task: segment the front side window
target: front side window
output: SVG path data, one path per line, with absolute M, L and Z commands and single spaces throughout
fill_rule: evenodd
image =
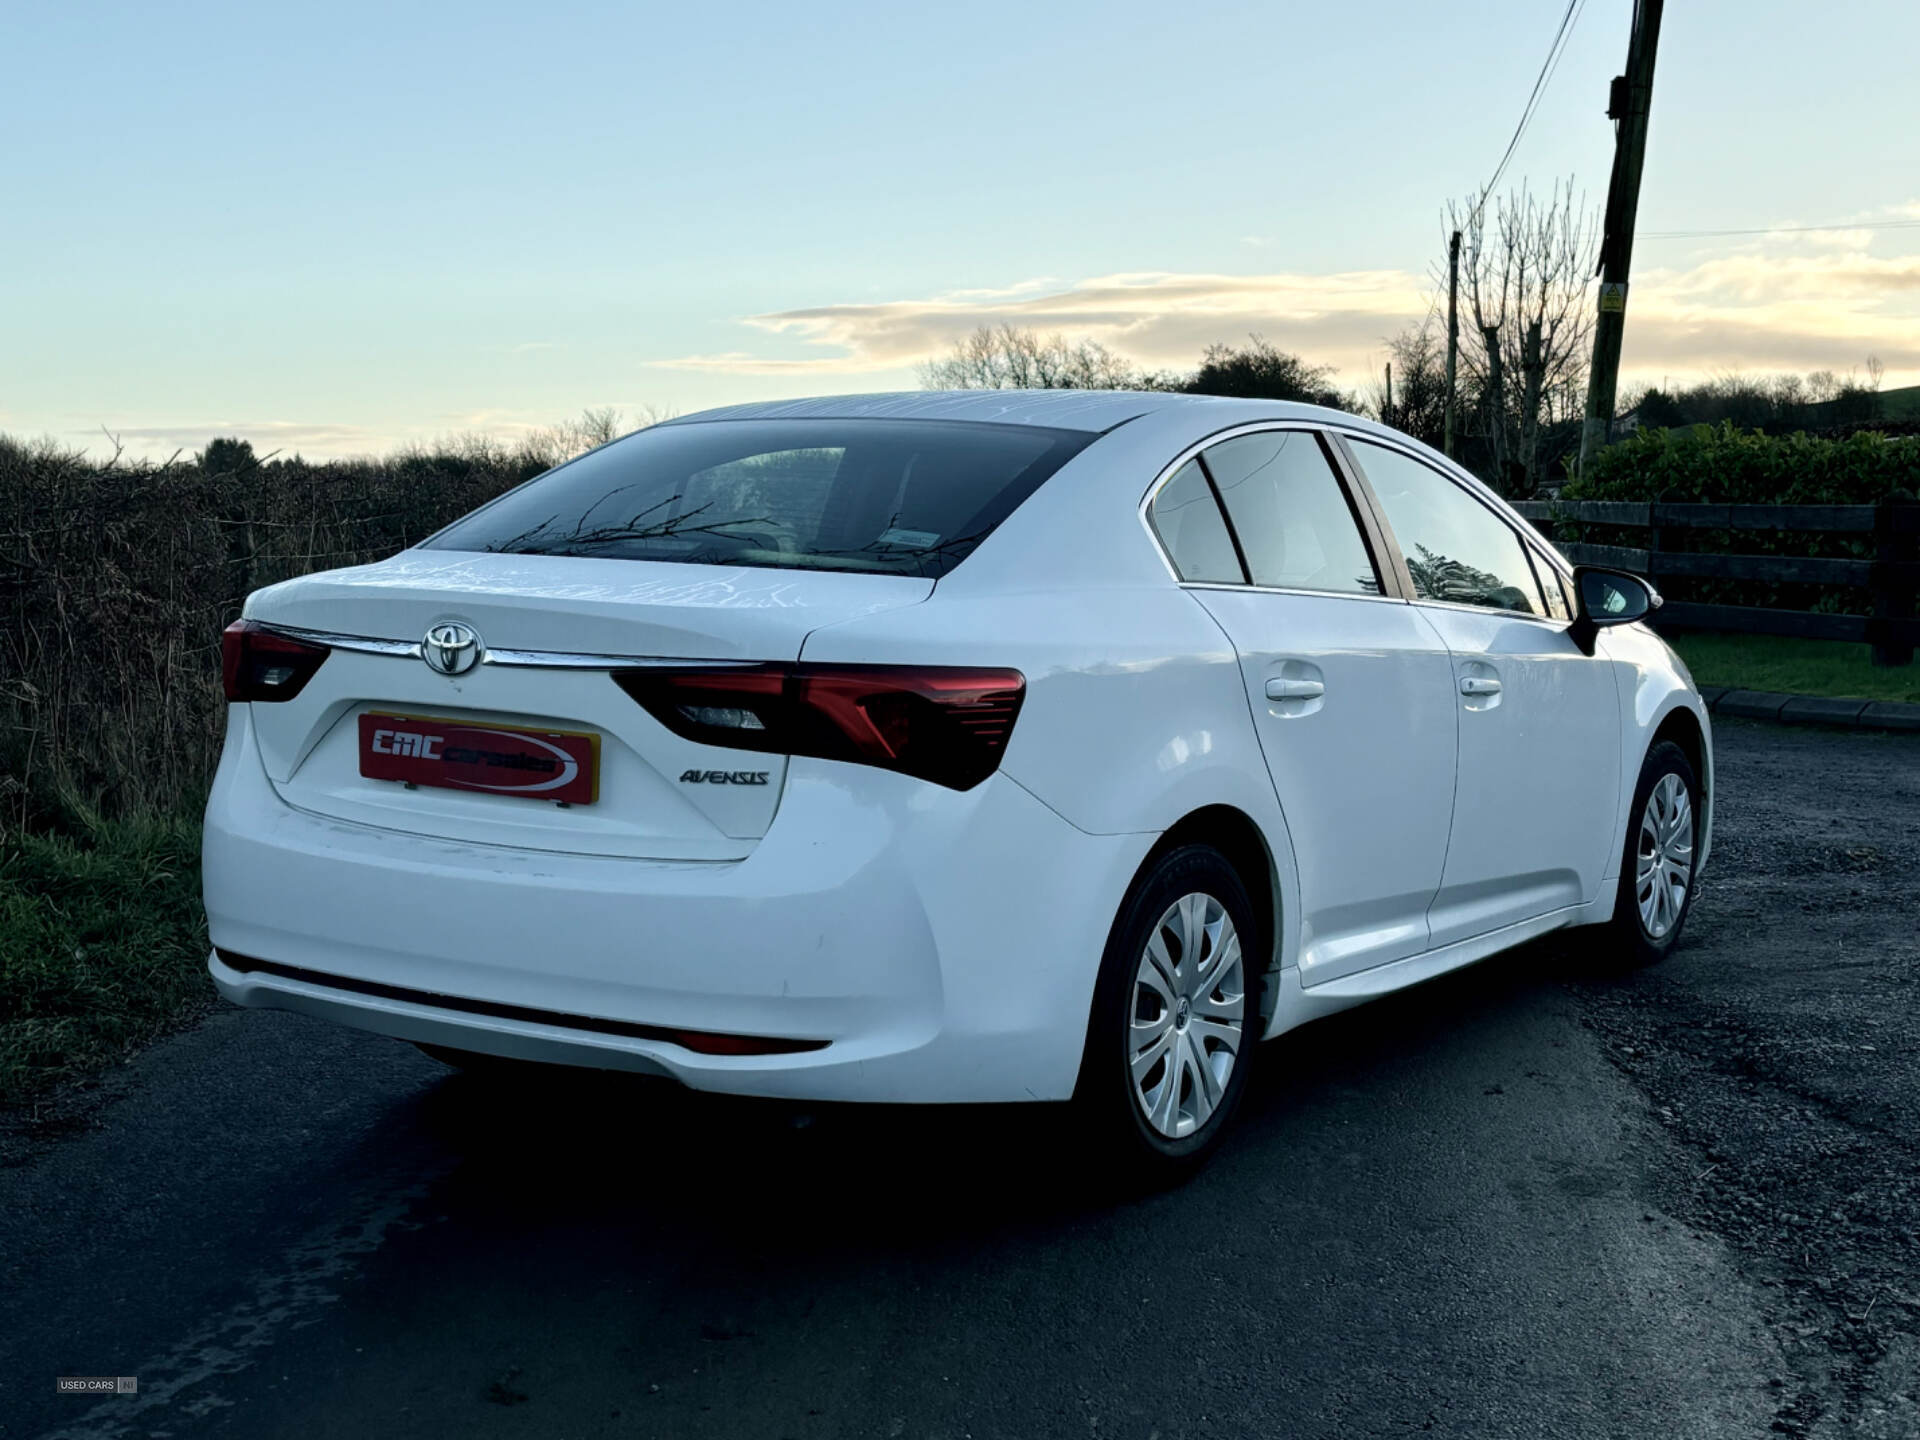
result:
M 1545 616 L 1547 612 L 1520 537 L 1496 514 L 1439 471 L 1400 452 L 1357 439 L 1352 446 L 1398 540 L 1412 577 L 1416 598 Z
M 1221 495 L 1256 586 L 1379 595 L 1382 587 L 1339 480 L 1316 435 L 1307 431 L 1262 431 L 1226 440 L 1207 449 L 1202 458 Z
M 1542 555 L 1536 550 L 1531 556 L 1545 599 L 1547 612 L 1553 619 L 1569 621 L 1573 618 L 1569 600 L 1558 570 Z
M 1245 584 L 1245 579 L 1233 542 L 1212 491 L 1197 461 L 1188 461 L 1160 490 L 1150 506 L 1150 520 L 1182 581 Z
M 481 508 L 424 542 L 425 548 L 870 572 L 937 578 L 957 565 L 1046 479 L 1094 438 L 1093 434 L 1030 426 L 904 420 L 716 420 L 656 426 L 578 458 Z

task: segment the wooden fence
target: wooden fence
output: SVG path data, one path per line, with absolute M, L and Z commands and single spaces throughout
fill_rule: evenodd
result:
M 1911 664 L 1920 634 L 1914 599 L 1920 587 L 1920 502 L 1900 499 L 1873 505 L 1724 504 L 1592 501 L 1522 502 L 1515 508 L 1551 539 L 1561 525 L 1649 531 L 1644 547 L 1554 541 L 1572 563 L 1613 567 L 1646 576 L 1655 582 L 1683 578 L 1837 587 L 1858 601 L 1849 614 L 1670 600 L 1654 617 L 1660 628 L 1726 631 L 1870 643 L 1875 665 Z M 1839 558 L 1702 551 L 1689 542 L 1700 532 L 1817 534 L 1871 549 L 1871 558 Z

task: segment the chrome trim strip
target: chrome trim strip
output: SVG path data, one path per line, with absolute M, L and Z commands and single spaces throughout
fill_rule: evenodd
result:
M 1564 629 L 1572 623 L 1549 615 L 1541 615 L 1530 612 L 1475 605 L 1470 603 L 1417 598 L 1411 602 L 1417 606 L 1513 619 Z
M 1325 428 L 1334 433 L 1398 453 L 1449 480 L 1514 532 L 1524 552 L 1530 555 L 1539 551 L 1552 556 L 1563 579 L 1571 581 L 1571 568 L 1544 535 L 1479 478 L 1448 457 L 1420 453 L 1404 437 L 1379 435 L 1331 421 Z M 1411 603 L 1484 614 L 1493 614 L 1564 627 L 1572 622 L 1545 615 L 1415 597 Z
M 1318 421 L 1269 419 L 1246 422 L 1224 428 L 1188 445 L 1150 483 L 1137 508 L 1137 518 L 1172 580 L 1179 586 L 1204 585 L 1245 590 L 1255 588 L 1245 583 L 1219 582 L 1187 582 L 1180 576 L 1150 519 L 1151 507 L 1159 492 L 1188 461 L 1216 444 L 1247 434 L 1282 430 L 1315 432 L 1328 428 Z M 1307 592 L 1312 593 L 1342 593 L 1338 592 Z
M 1565 629 L 1571 623 L 1548 615 L 1418 598 L 1225 582 L 1189 582 L 1181 578 L 1150 520 L 1151 502 L 1184 464 L 1215 444 L 1246 434 L 1282 430 L 1322 431 L 1372 443 L 1398 452 L 1448 478 L 1510 528 L 1526 550 L 1546 549 L 1558 562 L 1562 578 L 1571 581 L 1571 568 L 1540 532 L 1464 468 L 1448 460 L 1449 469 L 1439 469 L 1430 458 L 1391 438 L 1331 421 L 1269 420 L 1248 422 L 1220 431 L 1188 446 L 1156 476 L 1138 505 L 1137 517 L 1169 575 L 1180 588 L 1317 596 L 1436 606 L 1472 613 L 1499 615 Z
M 629 669 L 643 667 L 734 668 L 761 663 L 752 661 L 698 659 L 519 650 L 489 650 L 483 655 L 482 664 L 506 667 L 581 670 Z
M 367 637 L 282 624 L 270 621 L 256 621 L 262 628 L 296 640 L 305 641 L 335 649 L 362 653 L 391 655 L 417 659 L 422 658 L 422 642 L 411 642 L 373 637 Z
M 1411 603 L 1399 596 L 1352 591 L 1319 590 L 1301 587 L 1285 587 L 1242 584 L 1227 582 L 1193 582 L 1179 581 L 1179 588 L 1186 590 L 1210 590 L 1237 593 L 1253 593 L 1380 602 L 1401 605 Z
M 1334 420 L 1324 426 L 1329 432 L 1394 451 L 1437 472 L 1454 483 L 1522 536 L 1545 540 L 1537 529 L 1516 511 L 1485 482 L 1454 460 L 1431 451 L 1400 432 L 1376 433 Z
M 575 670 L 606 670 L 659 667 L 733 668 L 761 663 L 753 661 L 501 649 L 484 651 L 480 664 L 514 668 L 533 668 Z M 422 658 L 422 643 L 340 633 L 257 620 L 263 628 L 293 638 L 343 651 L 418 659 Z
M 1331 422 L 1324 426 L 1329 432 L 1394 451 L 1441 474 L 1451 480 L 1520 535 L 1523 547 L 1544 553 L 1565 581 L 1571 581 L 1573 566 L 1558 550 L 1554 542 L 1486 484 L 1456 461 L 1418 451 L 1404 437 L 1381 435 Z M 1437 459 L 1445 464 L 1445 469 L 1435 463 Z

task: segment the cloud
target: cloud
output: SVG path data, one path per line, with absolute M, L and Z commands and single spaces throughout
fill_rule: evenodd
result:
M 134 426 L 103 425 L 92 429 L 69 431 L 72 436 L 92 442 L 94 449 L 108 436 L 132 449 L 200 449 L 216 437 L 241 437 L 251 442 L 257 452 L 311 450 L 329 454 L 369 453 L 386 447 L 390 438 L 387 432 L 357 425 L 279 421 L 221 420 L 195 423 Z
M 1627 363 L 1643 372 L 1661 367 L 1673 371 L 1851 369 L 1875 353 L 1895 381 L 1920 377 L 1920 255 L 1877 257 L 1858 249 L 1844 254 L 1740 255 L 1709 260 L 1685 270 L 1653 270 L 1636 283 L 1629 313 Z
M 735 351 L 706 355 L 690 355 L 662 361 L 646 362 L 653 367 L 709 373 L 748 375 L 870 373 L 891 367 L 887 364 L 876 364 L 863 354 L 785 358 L 764 356 L 744 351 Z
M 162 459 L 177 452 L 198 452 L 216 437 L 235 437 L 249 442 L 257 454 L 300 455 L 310 459 L 334 459 L 386 454 L 405 446 L 457 446 L 477 440 L 514 444 L 544 435 L 569 419 L 566 415 L 494 408 L 444 412 L 423 421 L 371 425 L 235 419 L 124 425 L 110 422 L 83 429 L 68 429 L 63 433 L 91 454 L 109 453 L 118 445 L 130 455 Z M 622 426 L 635 428 L 670 417 L 673 410 L 647 402 L 617 400 L 587 403 L 587 409 L 611 409 Z M 0 434 L 10 429 L 6 413 L 0 411 Z
M 797 377 L 896 373 L 945 352 L 978 326 L 1005 324 L 1097 340 L 1149 369 L 1191 367 L 1207 345 L 1259 333 L 1276 345 L 1333 366 L 1346 384 L 1356 385 L 1376 368 L 1387 337 L 1426 318 L 1435 302 L 1428 278 L 1402 269 L 1318 274 L 1115 273 L 1062 285 L 1036 281 L 880 303 L 833 303 L 752 315 L 742 323 L 780 344 L 650 362 L 658 367 L 722 374 Z M 1920 254 L 1888 257 L 1869 254 L 1865 244 L 1831 245 L 1822 238 L 1784 254 L 1773 248 L 1714 256 L 1689 266 L 1645 269 L 1633 285 L 1625 369 L 1642 375 L 1822 368 L 1849 369 L 1879 354 L 1893 383 L 1920 378 Z
M 1276 344 L 1304 351 L 1336 364 L 1360 364 L 1387 336 L 1428 313 L 1423 280 L 1405 271 L 1378 271 L 1317 275 L 1274 274 L 1247 276 L 1145 272 L 1111 274 L 1051 288 L 1029 280 L 1003 290 L 955 292 L 920 300 L 820 305 L 751 316 L 744 323 L 768 335 L 800 344 L 798 355 L 742 351 L 680 357 L 652 363 L 667 368 L 763 375 L 865 373 L 902 369 L 941 352 L 980 325 L 1009 324 L 1094 338 L 1148 366 L 1188 365 L 1208 344 L 1261 332 Z

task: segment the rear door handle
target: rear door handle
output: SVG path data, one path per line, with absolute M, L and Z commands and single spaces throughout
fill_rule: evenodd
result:
M 1325 685 L 1321 680 L 1284 678 L 1271 678 L 1265 682 L 1265 695 L 1271 700 L 1307 700 L 1321 698 L 1325 692 Z
M 1499 694 L 1503 688 L 1498 678 L 1467 676 L 1459 679 L 1459 692 L 1466 697 L 1483 696 Z

